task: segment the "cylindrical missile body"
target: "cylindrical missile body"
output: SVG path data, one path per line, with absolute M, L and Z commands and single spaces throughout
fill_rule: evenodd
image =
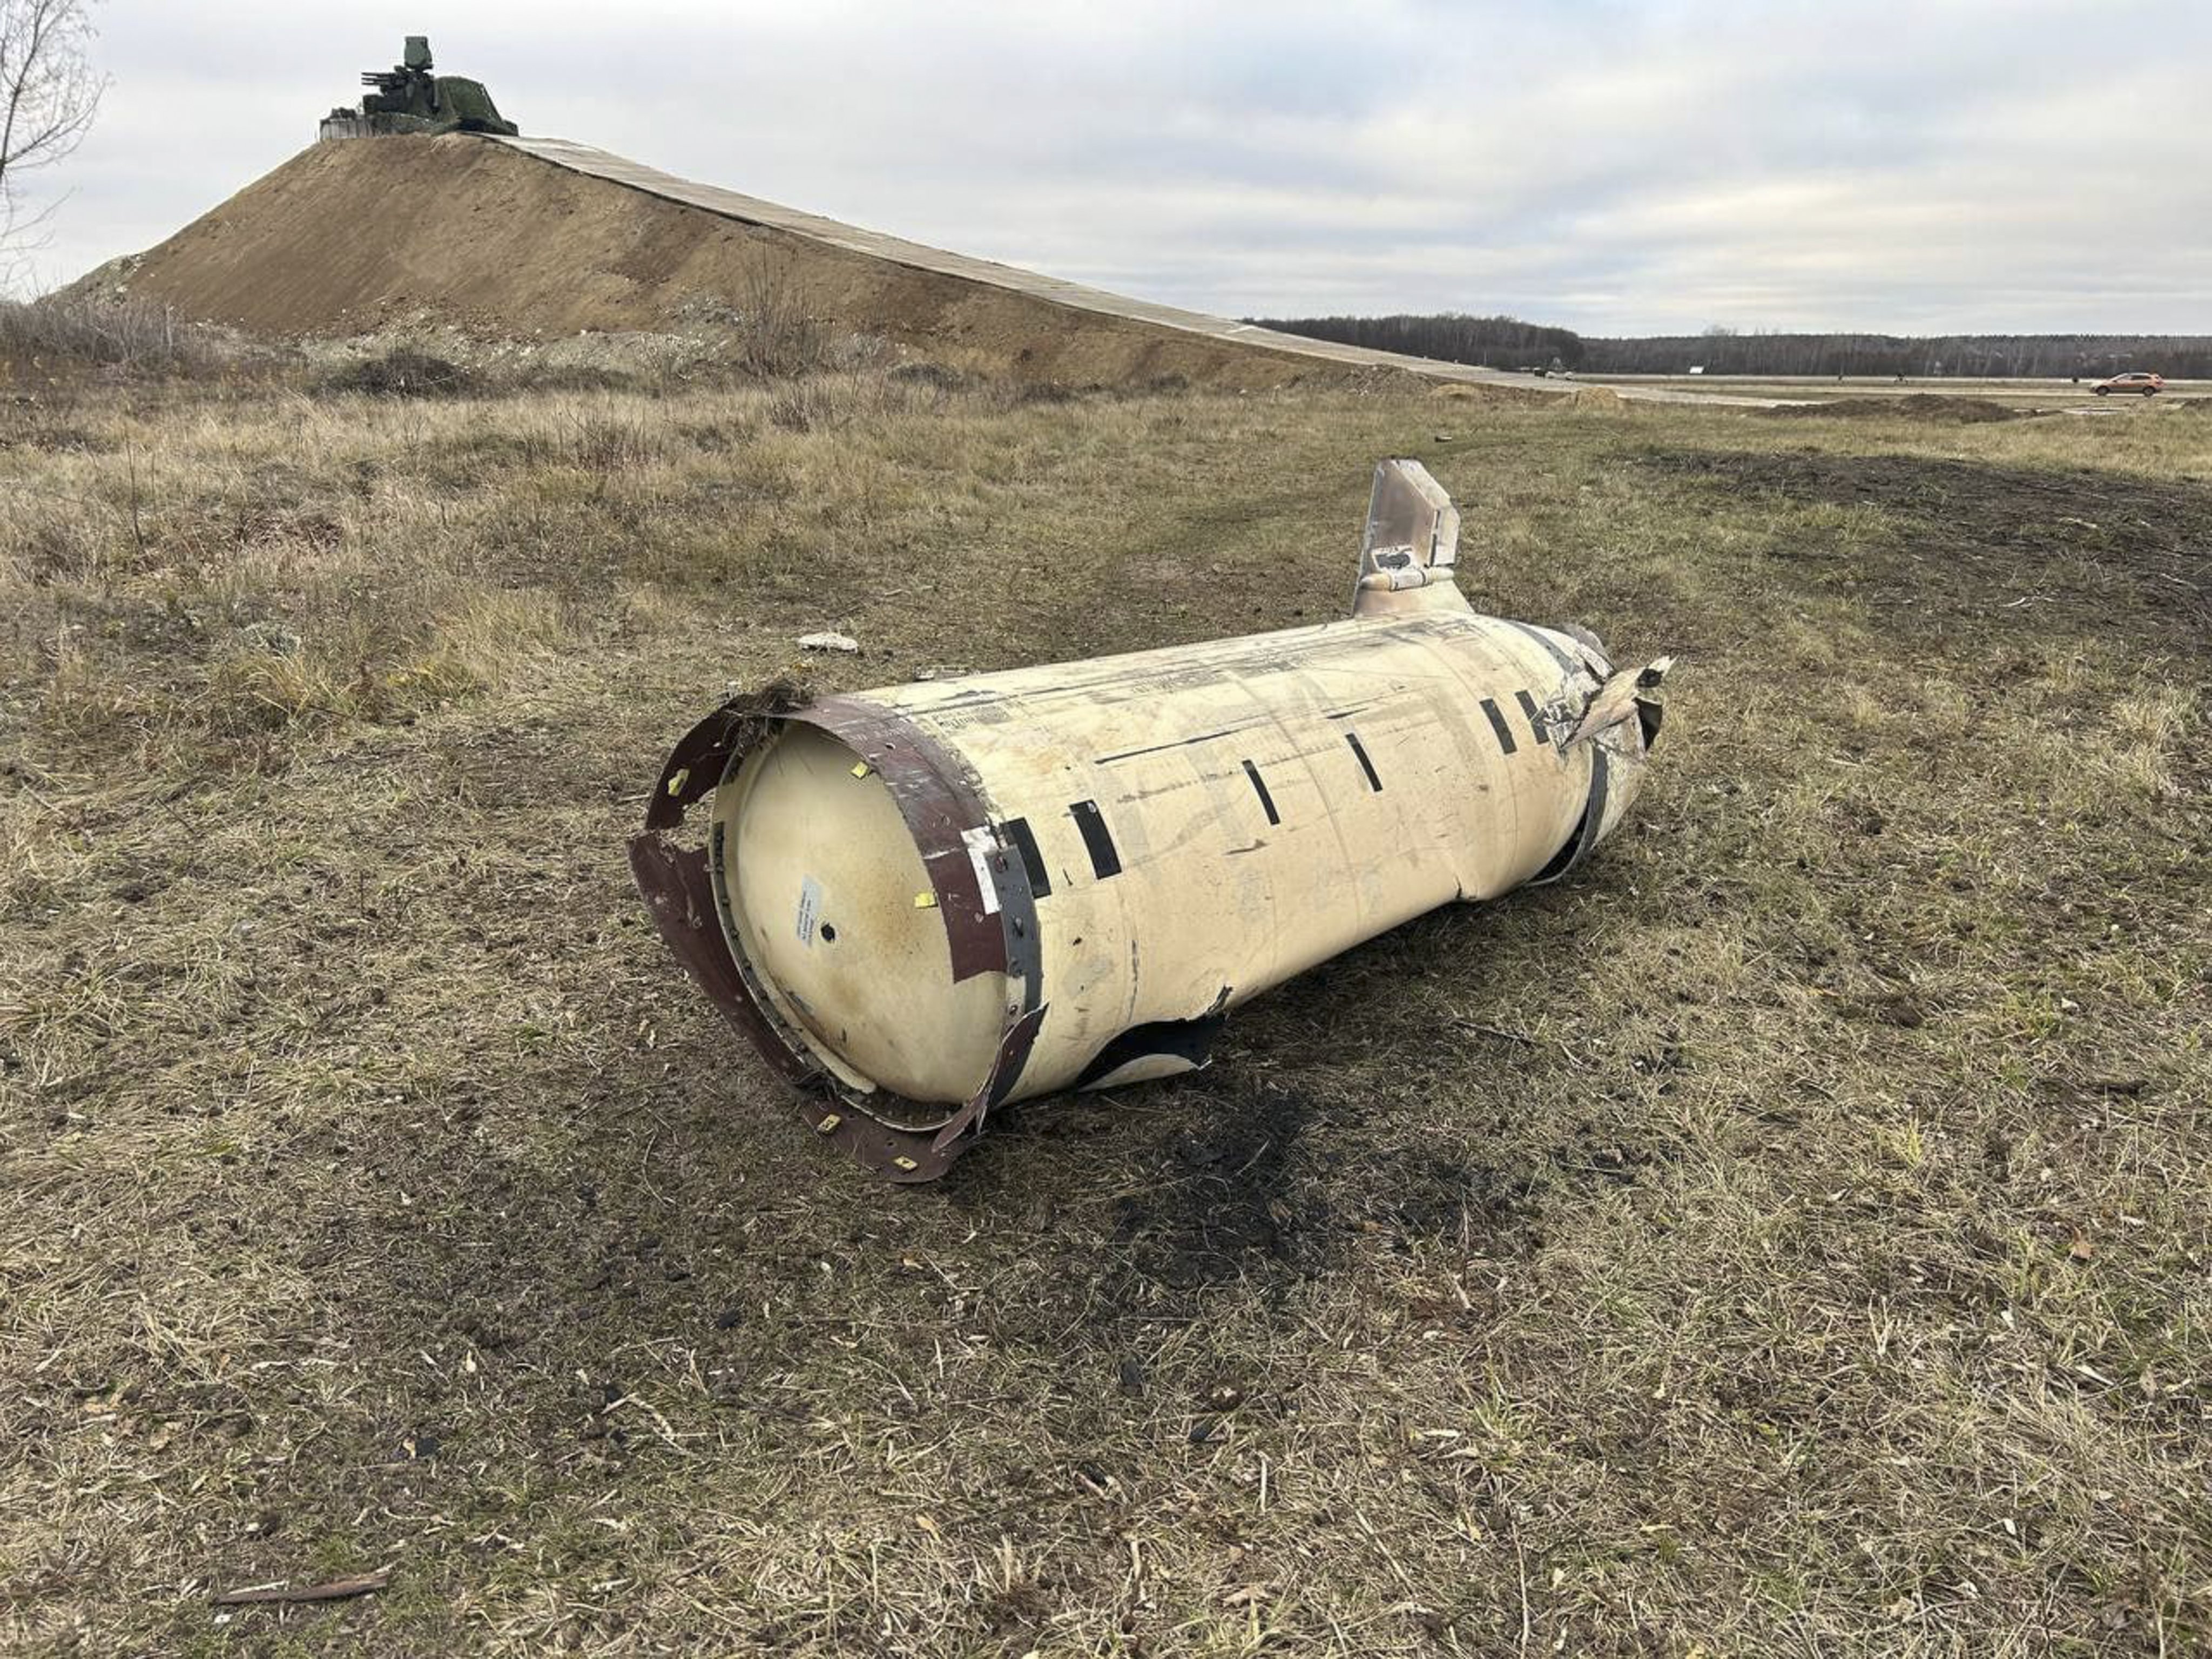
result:
M 939 1174 L 1000 1103 L 1056 1091 L 1140 1082 L 1198 1066 L 1226 1010 L 1359 943 L 1453 899 L 1483 899 L 1565 873 L 1612 830 L 1637 789 L 1659 710 L 1646 696 L 1667 665 L 1616 673 L 1590 635 L 1474 615 L 1451 583 L 1458 514 L 1418 465 L 1394 460 L 1378 469 L 1353 618 L 1318 627 L 802 701 L 781 690 L 725 704 L 678 744 L 630 856 L 661 933 L 723 1011 L 804 1093 L 813 1127 L 894 1179 Z M 707 844 L 685 849 L 672 836 L 690 804 L 708 800 Z
M 927 1127 L 967 1104 L 1161 1076 L 1196 1065 L 1223 1012 L 1347 948 L 1453 899 L 1483 899 L 1565 870 L 1614 824 L 1641 772 L 1643 730 L 1632 719 L 1577 743 L 1568 740 L 1610 665 L 1571 635 L 1460 612 L 1360 620 L 1079 663 L 906 685 L 758 717 L 714 781 L 707 866 L 722 945 L 789 1056 L 872 1114 Z

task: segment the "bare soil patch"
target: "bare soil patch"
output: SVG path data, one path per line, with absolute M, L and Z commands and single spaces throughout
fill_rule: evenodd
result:
M 1782 418 L 1824 417 L 1917 422 L 1938 424 L 1977 424 L 2023 418 L 2026 412 L 1986 398 L 1932 393 L 1914 393 L 1889 397 L 1869 396 L 1842 397 L 1813 404 L 1785 403 L 1765 413 Z
M 2212 483 L 2112 476 L 2109 471 L 2029 468 L 1912 454 L 1853 455 L 1813 452 L 1707 453 L 1675 452 L 1649 456 L 1645 465 L 1705 480 L 1723 490 L 1880 512 L 1897 527 L 1893 546 L 1870 573 L 1863 556 L 1829 568 L 1829 577 L 1864 587 L 1863 600 L 1881 607 L 1885 624 L 1910 633 L 1966 625 L 1978 635 L 2047 631 L 2055 622 L 2087 629 L 2124 629 L 2171 649 L 2195 652 L 2212 644 Z M 1819 580 L 1824 550 L 1777 548 L 1773 557 L 1807 560 Z
M 80 285 L 270 336 L 357 336 L 440 322 L 488 337 L 562 339 L 586 331 L 662 332 L 691 318 L 733 317 L 736 357 L 763 310 L 790 313 L 836 336 L 882 338 L 910 359 L 1030 382 L 1136 389 L 1168 382 L 1246 387 L 1355 382 L 1363 373 L 1073 309 L 1013 292 L 892 264 L 582 176 L 468 134 L 320 144 L 303 152 L 147 252 L 96 272 Z

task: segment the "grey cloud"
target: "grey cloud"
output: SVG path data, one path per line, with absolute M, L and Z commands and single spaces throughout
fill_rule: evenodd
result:
M 161 236 L 303 145 L 321 108 L 353 94 L 353 70 L 387 60 L 407 27 L 432 26 L 442 63 L 483 78 L 525 128 L 582 138 L 676 171 L 944 245 L 1228 313 L 1440 308 L 1506 311 L 1599 331 L 1736 326 L 2210 330 L 2200 281 L 2212 212 L 2212 136 L 2191 117 L 2193 69 L 2212 47 L 2212 14 L 2187 0 L 2078 5 L 2051 0 L 1843 0 L 1820 8 L 1737 0 L 1573 0 L 1554 6 L 1403 1 L 1374 6 L 996 3 L 950 9 L 839 0 L 803 9 L 648 0 L 616 9 L 571 0 L 480 0 L 422 19 L 420 6 L 110 0 L 105 46 L 117 84 L 100 128 L 70 168 L 41 274 L 58 277 Z

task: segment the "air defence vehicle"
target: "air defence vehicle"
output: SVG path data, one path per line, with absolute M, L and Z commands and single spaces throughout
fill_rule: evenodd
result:
M 502 118 L 483 83 L 469 78 L 435 74 L 428 36 L 406 36 L 401 62 L 390 70 L 363 71 L 361 81 L 368 89 L 357 107 L 338 106 L 321 121 L 318 137 L 321 142 L 378 136 L 471 131 L 517 137 L 520 128 Z
M 801 697 L 785 686 L 724 702 L 676 744 L 629 848 L 634 876 L 660 933 L 715 1005 L 793 1089 L 805 1124 L 875 1171 L 908 1182 L 939 1176 L 1006 1103 L 1059 1091 L 1130 1086 L 1197 1067 L 1230 1010 L 1298 973 L 1435 908 L 1565 878 L 1615 830 L 1638 788 L 1662 714 L 1655 695 L 1669 661 L 1617 669 L 1593 634 L 1478 615 L 1455 584 L 1458 511 L 1419 463 L 1391 459 L 1376 469 L 1350 619 L 1258 635 L 842 695 Z

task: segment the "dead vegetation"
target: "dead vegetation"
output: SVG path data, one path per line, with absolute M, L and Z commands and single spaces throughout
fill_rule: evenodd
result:
M 315 382 L 314 390 L 322 395 L 413 398 L 459 397 L 487 391 L 483 377 L 457 363 L 407 345 L 397 345 L 374 355 L 362 356 L 325 372 Z
M 251 354 L 246 344 L 227 331 L 179 317 L 172 307 L 152 301 L 58 293 L 27 301 L 0 299 L 0 362 L 33 366 L 46 362 L 100 366 L 140 373 L 203 374 L 230 366 Z
M 0 477 L 0 576 L 11 616 L 0 837 L 0 1646 L 22 1652 L 1538 1653 L 2184 1653 L 2212 1639 L 2205 1525 L 2208 1251 L 2207 572 L 2212 463 L 2202 422 L 2154 418 L 1957 427 L 1452 404 L 1415 392 L 1050 401 L 855 372 L 769 386 L 431 398 L 91 387 L 18 423 Z M 866 653 L 811 672 L 849 686 L 1275 628 L 1340 614 L 1370 463 L 1418 454 L 1468 508 L 1465 584 L 1486 608 L 1599 625 L 1625 653 L 1677 649 L 1686 663 L 1638 823 L 1567 886 L 1422 920 L 1255 1005 L 1197 1078 L 1012 1114 L 942 1187 L 896 1193 L 829 1160 L 655 943 L 629 888 L 621 848 L 667 739 L 726 688 L 794 669 L 796 634 L 836 626 Z M 358 1600 L 215 1606 L 214 1594 L 364 1583 Z

